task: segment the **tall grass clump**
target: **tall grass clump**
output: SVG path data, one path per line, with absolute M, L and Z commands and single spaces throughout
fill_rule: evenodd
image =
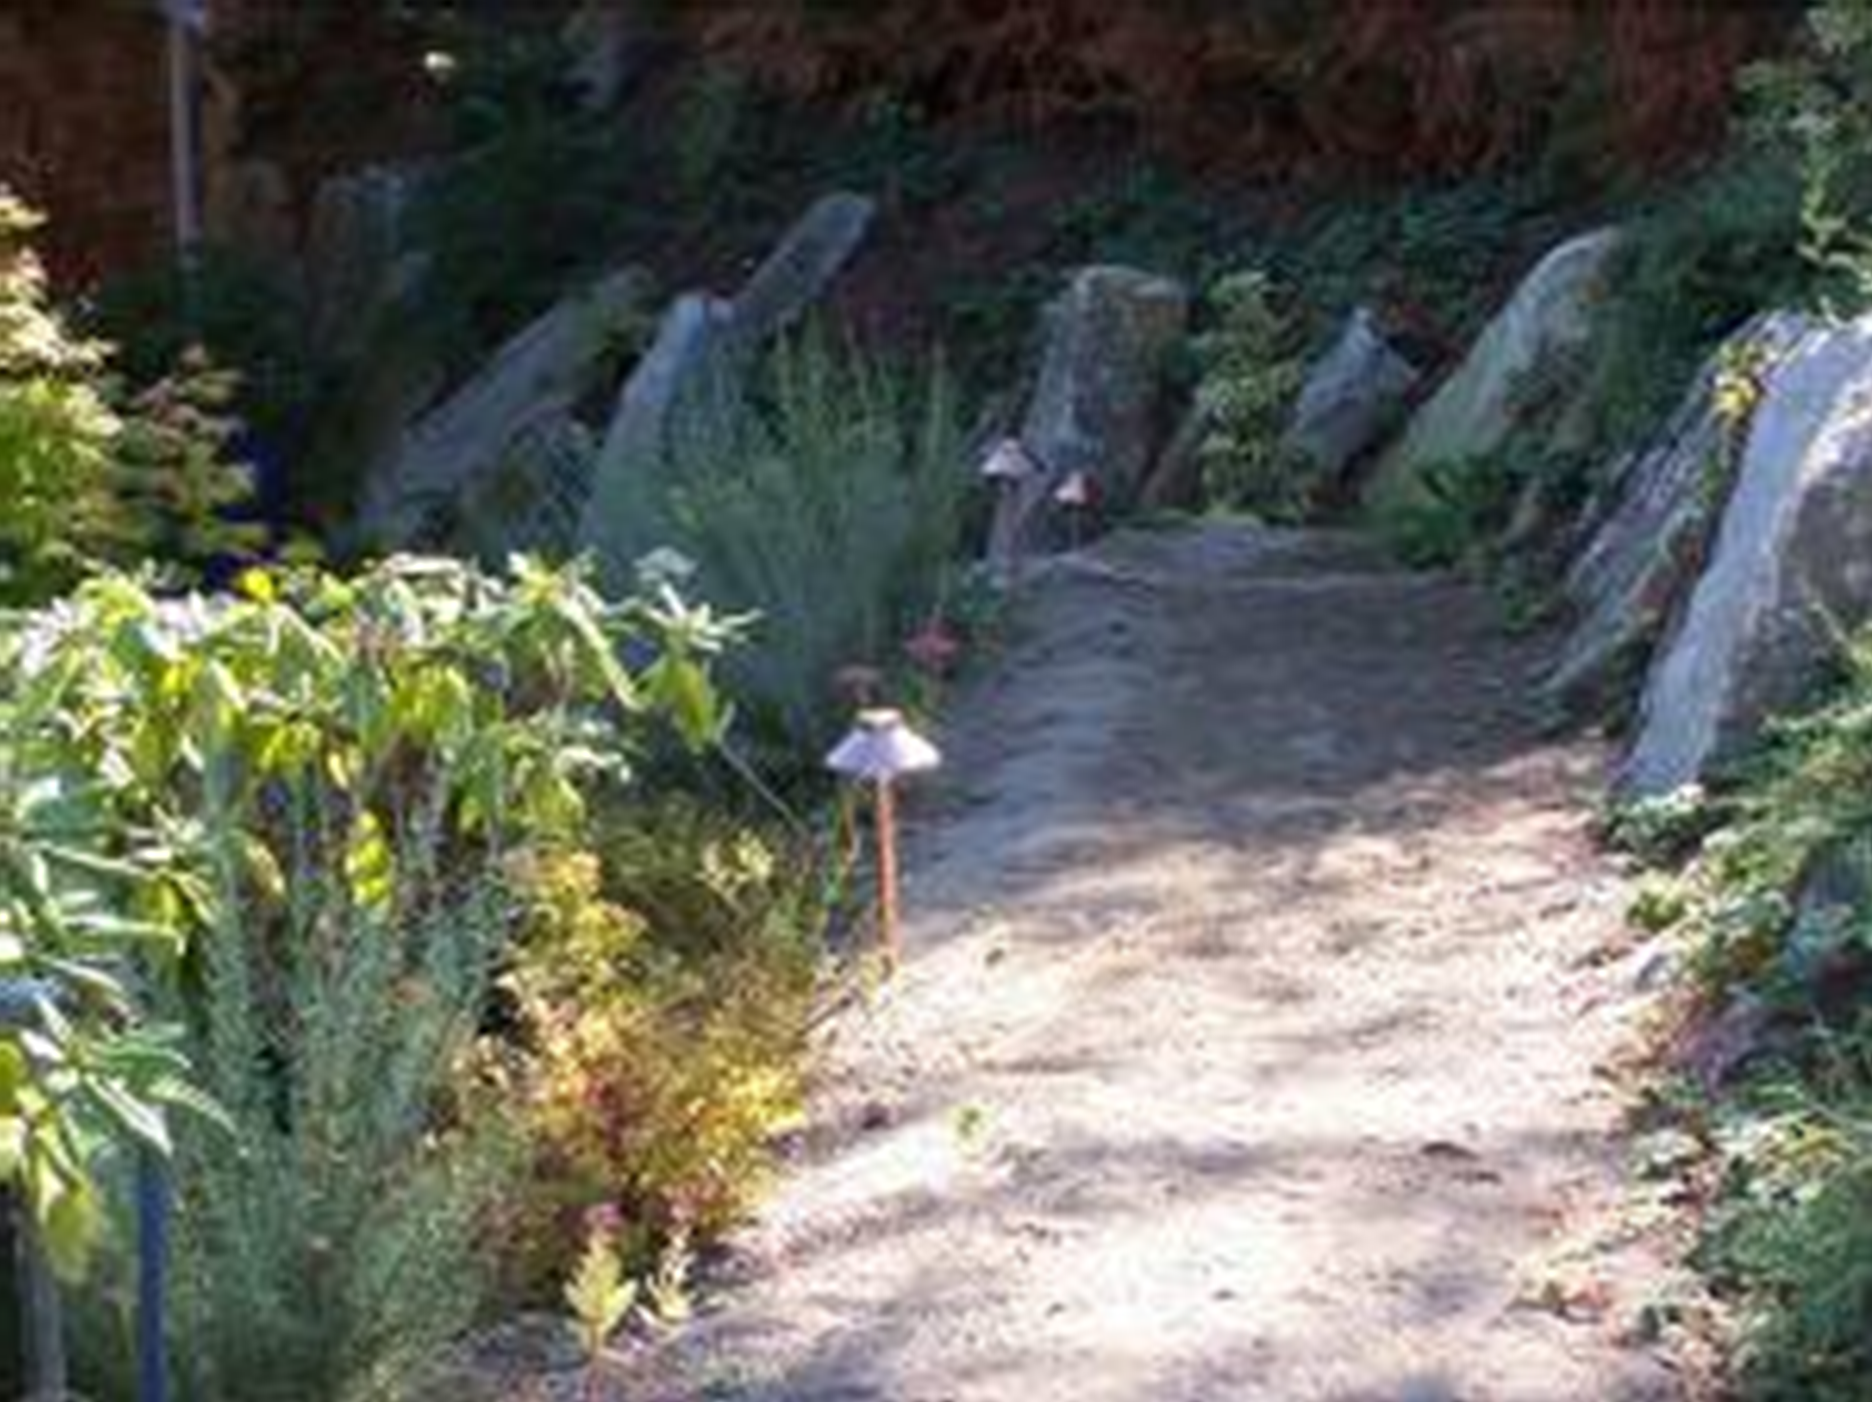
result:
M 179 1120 L 167 1135 L 177 1208 L 171 1295 L 175 1362 L 189 1399 L 386 1399 L 418 1392 L 473 1323 L 501 1267 L 485 1245 L 496 1201 L 526 1188 L 510 1150 L 515 1111 L 475 1075 L 481 1041 L 501 1034 L 495 979 L 522 939 L 530 869 L 587 841 L 586 797 L 629 778 L 632 759 L 667 720 L 699 745 L 716 727 L 704 659 L 722 639 L 714 623 L 673 597 L 606 604 L 576 574 L 526 565 L 509 581 L 452 562 L 397 560 L 349 581 L 313 574 L 250 578 L 245 597 L 164 601 L 126 578 L 104 578 L 29 626 L 37 689 L 55 688 L 62 725 L 22 762 L 108 780 L 111 809 L 98 824 L 140 877 L 118 920 L 166 940 L 133 968 L 135 1020 L 169 1028 L 205 1119 Z M 108 1279 L 92 1285 L 100 1302 L 116 1297 Z M 108 1350 L 91 1368 L 109 1381 Z
M 693 403 L 664 455 L 635 466 L 630 501 L 621 512 L 636 552 L 672 547 L 693 566 L 697 591 L 726 610 L 754 615 L 747 644 L 729 662 L 724 678 L 758 736 L 795 757 L 815 755 L 843 720 L 835 678 L 847 664 L 886 665 L 919 618 L 941 605 L 961 539 L 964 496 L 970 484 L 954 391 L 940 368 L 914 380 L 819 335 L 809 335 L 774 350 L 746 393 L 717 392 Z

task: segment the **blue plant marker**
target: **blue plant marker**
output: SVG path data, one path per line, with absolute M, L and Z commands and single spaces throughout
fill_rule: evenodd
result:
M 168 1250 L 169 1195 L 165 1171 L 158 1158 L 146 1152 L 140 1157 L 137 1181 L 139 1255 L 138 1260 L 138 1372 L 139 1398 L 144 1401 L 168 1401 L 168 1389 L 164 1313 Z

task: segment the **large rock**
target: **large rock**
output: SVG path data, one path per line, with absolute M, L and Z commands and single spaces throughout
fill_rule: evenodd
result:
M 465 553 L 497 567 L 518 552 L 560 557 L 573 552 L 584 506 L 588 498 L 599 446 L 592 430 L 568 412 L 527 428 L 512 444 L 495 470 L 480 477 L 455 507 L 454 543 Z
M 383 313 L 386 303 L 404 291 L 411 279 L 415 216 L 426 184 L 433 178 L 433 168 L 419 164 L 386 164 L 366 167 L 326 179 L 315 192 L 305 248 L 307 290 L 313 313 L 312 336 L 327 351 L 339 355 L 355 350 L 355 343 Z
M 1213 409 L 1199 398 L 1185 409 L 1148 476 L 1139 496 L 1139 508 L 1148 511 L 1162 510 L 1189 511 L 1201 508 L 1204 494 L 1204 470 L 1203 449 L 1213 431 Z
M 1779 313 L 1755 320 L 1712 357 L 1661 433 L 1613 474 L 1609 507 L 1569 571 L 1565 593 L 1575 621 L 1544 687 L 1550 701 L 1570 716 L 1602 713 L 1626 703 L 1640 685 L 1653 649 L 1694 586 L 1727 500 L 1744 427 L 1726 416 L 1717 399 L 1728 375 L 1743 374 L 1761 383 L 1812 325 L 1800 315 Z
M 1283 450 L 1291 459 L 1308 464 L 1311 480 L 1328 489 L 1343 484 L 1359 463 L 1376 450 L 1401 422 L 1423 374 L 1391 346 L 1370 309 L 1357 309 L 1329 350 L 1309 371 L 1284 438 Z
M 616 272 L 565 300 L 509 341 L 481 372 L 413 426 L 389 465 L 367 485 L 363 535 L 374 547 L 399 547 L 420 541 L 429 527 L 477 490 L 482 480 L 512 462 L 514 447 L 528 435 L 559 422 L 598 387 L 602 370 L 617 354 L 621 337 L 640 314 L 650 280 L 638 269 Z
M 806 212 L 757 270 L 734 300 L 732 338 L 743 350 L 754 351 L 807 316 L 821 301 L 861 250 L 876 221 L 876 203 L 868 197 L 842 191 L 822 198 Z
M 863 196 L 838 192 L 815 203 L 760 266 L 732 303 L 696 292 L 679 297 L 665 315 L 654 344 L 624 383 L 597 459 L 590 494 L 578 532 L 579 544 L 593 552 L 607 578 L 623 579 L 637 541 L 631 511 L 644 477 L 668 451 L 685 415 L 732 395 L 749 362 L 777 337 L 807 317 L 859 252 L 875 221 L 876 203 Z
M 1121 509 L 1135 501 L 1155 458 L 1163 427 L 1164 394 L 1169 366 L 1188 329 L 1191 303 L 1187 289 L 1177 281 L 1126 268 L 1099 265 L 1076 273 L 1064 295 L 1048 310 L 1046 343 L 1035 392 L 1020 438 L 1042 470 L 1004 498 L 991 554 L 1003 561 L 1028 548 L 1044 531 L 1053 489 L 1067 476 L 1082 472 L 1094 482 L 1104 504 Z
M 1658 796 L 1702 779 L 1747 748 L 1770 716 L 1799 705 L 1834 652 L 1841 631 L 1855 628 L 1872 612 L 1872 318 L 1851 323 L 1810 327 L 1795 340 L 1765 384 L 1711 556 L 1681 622 L 1657 661 L 1645 690 L 1637 739 L 1619 780 L 1627 796 Z
M 1529 388 L 1539 386 L 1539 410 L 1553 422 L 1567 421 L 1566 394 L 1580 382 L 1578 361 L 1593 335 L 1596 319 L 1605 303 L 1619 233 L 1609 229 L 1578 237 L 1555 249 L 1528 275 L 1455 372 L 1412 418 L 1402 440 L 1382 459 L 1367 498 L 1381 504 L 1414 493 L 1425 470 L 1437 464 L 1486 457 L 1502 449 L 1523 425 L 1530 408 Z
M 560 39 L 570 61 L 569 76 L 584 106 L 591 112 L 607 112 L 628 97 L 651 66 L 655 48 L 651 25 L 637 0 L 587 0 L 565 20 Z
M 593 552 L 607 580 L 623 580 L 638 542 L 633 508 L 646 476 L 654 474 L 680 430 L 680 419 L 721 391 L 730 373 L 731 358 L 726 354 L 727 335 L 733 316 L 731 305 L 705 294 L 693 293 L 678 298 L 664 316 L 654 342 L 626 380 L 598 455 L 577 535 L 579 546 Z

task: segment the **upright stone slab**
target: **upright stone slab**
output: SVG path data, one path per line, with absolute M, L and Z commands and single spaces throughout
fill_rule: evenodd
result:
M 418 541 L 433 517 L 475 490 L 481 479 L 510 463 L 513 446 L 525 435 L 562 418 L 595 387 L 595 378 L 616 348 L 618 337 L 641 308 L 648 279 L 635 269 L 615 273 L 562 302 L 507 343 L 477 375 L 409 430 L 392 462 L 368 484 L 364 517 L 366 541 L 383 549 Z
M 1341 486 L 1360 462 L 1368 457 L 1401 422 L 1423 374 L 1391 346 L 1370 309 L 1360 307 L 1350 317 L 1330 349 L 1309 371 L 1284 438 L 1284 452 L 1309 466 L 1312 479 L 1325 487 Z
M 1163 395 L 1171 356 L 1187 334 L 1190 312 L 1189 292 L 1177 281 L 1122 267 L 1100 266 L 1081 270 L 1047 314 L 1047 338 L 1037 385 L 1020 438 L 1043 471 L 1002 500 L 991 555 L 1003 561 L 1028 548 L 1044 531 L 1051 494 L 1063 479 L 1078 472 L 1090 478 L 1105 505 L 1119 509 L 1135 503 L 1154 460 L 1162 431 Z
M 1588 344 L 1609 289 L 1611 265 L 1619 243 L 1617 230 L 1606 229 L 1573 239 L 1553 251 L 1529 274 L 1450 378 L 1413 417 L 1401 441 L 1383 458 L 1366 497 L 1376 505 L 1416 492 L 1423 472 L 1435 464 L 1487 456 L 1500 450 L 1523 423 L 1529 386 L 1540 384 L 1545 412 L 1562 424 L 1568 417 L 1564 404 L 1556 411 L 1551 398 L 1579 379 L 1573 362 Z
M 418 164 L 368 166 L 326 179 L 314 195 L 305 255 L 307 285 L 313 312 L 312 336 L 327 352 L 351 352 L 356 334 L 368 330 L 386 301 L 409 276 L 404 266 L 412 252 L 414 215 L 425 184 L 433 177 L 432 168 Z
M 1717 399 L 1725 376 L 1738 373 L 1765 384 L 1786 354 L 1813 326 L 1799 314 L 1775 313 L 1755 320 L 1711 358 L 1661 433 L 1615 475 L 1610 507 L 1568 573 L 1565 593 L 1576 620 L 1543 687 L 1550 701 L 1569 716 L 1602 713 L 1628 703 L 1642 683 L 1651 652 L 1694 586 L 1727 501 L 1745 426 L 1727 421 Z
M 645 475 L 654 473 L 677 433 L 679 417 L 728 375 L 724 348 L 733 313 L 730 305 L 705 294 L 691 293 L 677 299 L 664 316 L 655 340 L 626 380 L 600 450 L 577 534 L 580 547 L 593 551 L 605 579 L 615 582 L 625 579 L 636 540 L 631 507 Z
M 1817 680 L 1842 631 L 1856 628 L 1872 613 L 1872 317 L 1852 323 L 1809 328 L 1793 342 L 1764 388 L 1710 560 L 1679 627 L 1657 661 L 1646 688 L 1637 739 L 1619 779 L 1627 797 L 1657 797 L 1702 779 L 1744 750 L 1772 715 L 1797 706 Z
M 752 352 L 806 317 L 822 300 L 859 253 L 876 222 L 876 202 L 865 196 L 841 191 L 822 198 L 807 211 L 757 269 L 734 300 L 731 336 L 741 350 Z
M 594 553 L 606 580 L 625 581 L 637 542 L 631 503 L 670 446 L 686 412 L 735 394 L 748 363 L 778 336 L 812 312 L 860 250 L 875 222 L 876 203 L 860 195 L 837 193 L 818 200 L 796 224 L 730 303 L 699 292 L 680 297 L 666 313 L 655 342 L 625 383 L 605 435 L 578 532 L 579 544 Z

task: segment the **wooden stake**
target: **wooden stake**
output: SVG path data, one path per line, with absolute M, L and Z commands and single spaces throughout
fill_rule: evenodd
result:
M 875 815 L 878 867 L 878 908 L 880 939 L 888 972 L 895 973 L 901 964 L 902 952 L 899 906 L 899 885 L 894 784 L 889 778 L 877 782 Z

